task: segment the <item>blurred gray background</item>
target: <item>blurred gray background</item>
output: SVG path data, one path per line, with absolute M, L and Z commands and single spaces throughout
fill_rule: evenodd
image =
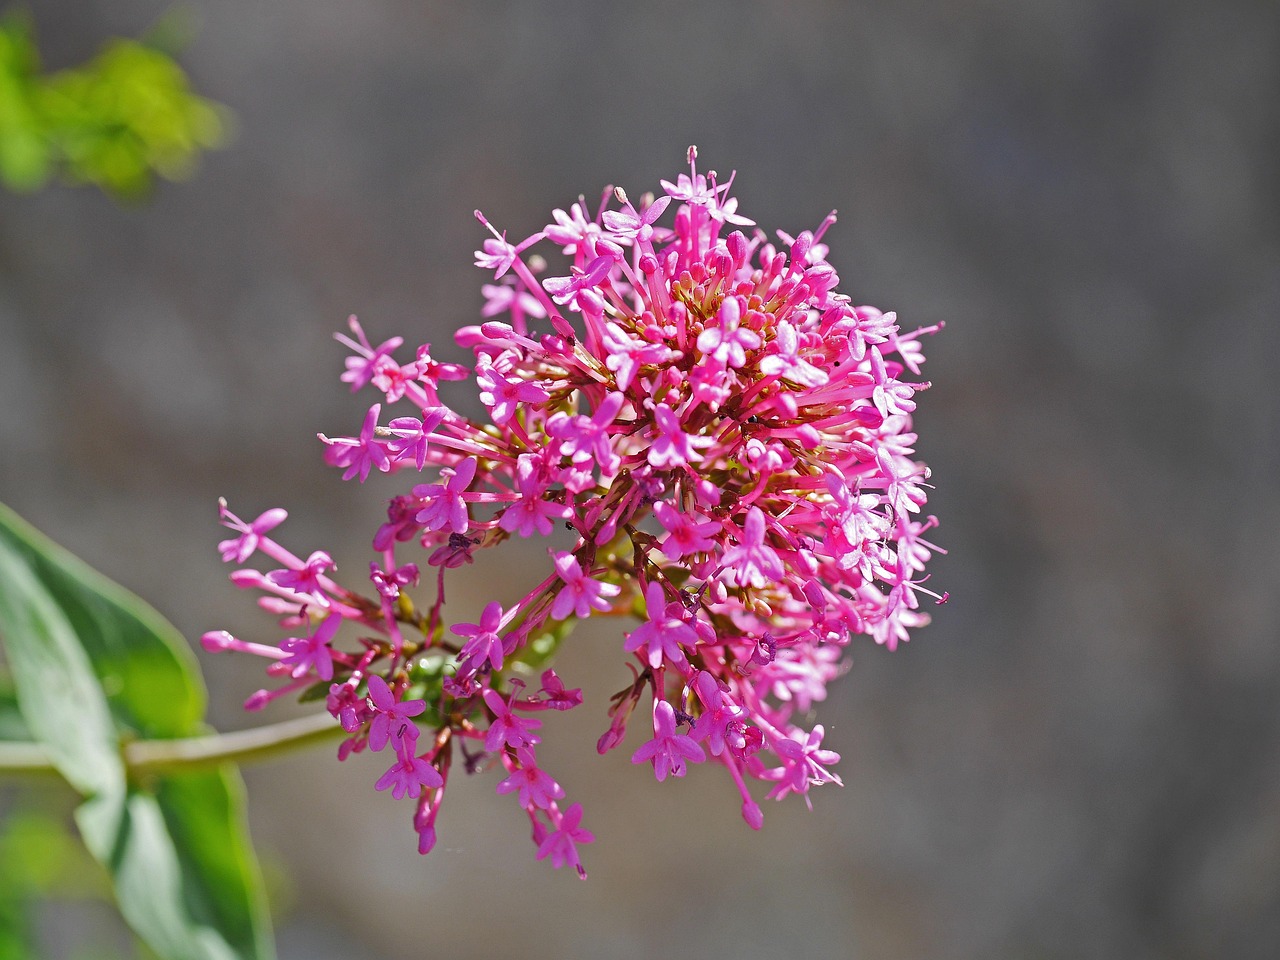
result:
M 586 810 L 588 883 L 534 861 L 523 817 L 489 773 L 453 786 L 433 855 L 416 855 L 408 808 L 372 791 L 380 762 L 337 765 L 330 749 L 247 770 L 253 828 L 274 877 L 284 958 L 637 957 L 1264 958 L 1280 950 L 1280 521 L 1275 364 L 1280 296 L 1277 175 L 1280 14 L 1273 3 L 1061 0 L 869 4 L 813 0 L 677 3 L 228 0 L 188 4 L 201 26 L 182 59 L 201 91 L 236 110 L 239 134 L 186 184 L 162 186 L 150 205 L 125 209 L 89 189 L 0 196 L 0 500 L 155 604 L 192 638 L 213 627 L 275 639 L 275 626 L 227 582 L 215 553 L 217 496 L 249 516 L 276 504 L 292 511 L 285 539 L 300 552 L 326 546 L 355 580 L 369 559 L 368 540 L 396 483 L 347 486 L 321 464 L 316 432 L 354 432 L 367 404 L 337 382 L 343 352 L 329 337 L 354 311 L 377 339 L 399 333 L 461 361 L 450 331 L 476 318 L 484 276 L 470 264 L 482 236 L 473 207 L 519 238 L 546 224 L 551 210 L 615 182 L 636 195 L 681 171 L 690 142 L 707 168 L 736 172 L 742 210 L 770 230 L 813 227 L 835 206 L 831 259 L 854 299 L 898 311 L 906 327 L 936 323 L 917 426 L 937 487 L 928 507 L 943 520 L 932 580 L 954 598 L 895 655 L 866 642 L 820 712 L 847 785 L 767 809 L 763 833 L 747 830 L 723 772 L 704 768 L 661 786 L 624 754 L 594 755 L 608 695 L 626 682 L 616 631 L 580 631 L 559 665 L 589 700 L 547 733 L 547 763 Z M 82 63 L 108 35 L 139 36 L 169 5 L 147 0 L 31 3 L 48 67 Z M 220 728 L 249 726 L 238 705 L 260 682 L 258 664 L 202 655 Z M 538 550 L 484 567 L 461 588 L 459 614 L 518 594 Z

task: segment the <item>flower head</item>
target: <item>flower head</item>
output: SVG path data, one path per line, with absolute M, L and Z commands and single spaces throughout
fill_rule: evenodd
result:
M 848 647 L 860 636 L 891 650 L 927 621 L 928 573 L 935 519 L 923 512 L 931 486 L 911 420 L 921 392 L 922 338 L 941 324 L 903 333 L 896 317 L 843 295 L 825 240 L 834 212 L 811 231 L 766 233 L 741 213 L 728 181 L 700 169 L 691 147 L 688 171 L 638 199 L 608 187 L 597 211 L 580 198 L 537 232 L 516 243 L 476 214 L 488 232 L 475 259 L 487 272 L 481 321 L 456 335 L 473 365 L 441 362 L 423 343 L 405 363 L 397 336 L 375 346 L 352 318 L 343 383 L 377 392 L 357 437 L 324 438 L 327 459 L 351 479 L 408 470 L 420 479 L 390 501 L 374 536 L 373 598 L 337 583 L 323 550 L 301 560 L 273 539 L 285 512 L 270 510 L 248 525 L 222 509 L 233 537 L 218 544 L 225 560 L 241 564 L 265 554 L 278 570 L 236 570 L 235 583 L 264 591 L 263 603 L 293 634 L 277 647 L 206 633 L 206 647 L 257 653 L 286 685 L 249 698 L 255 708 L 287 691 L 327 682 L 329 709 L 351 735 L 339 755 L 392 745 L 397 759 L 375 786 L 418 801 L 413 815 L 421 851 L 431 850 L 450 765 L 506 770 L 496 789 L 514 797 L 529 818 L 538 858 L 581 871 L 582 811 L 537 760 L 541 710 L 575 710 L 584 699 L 547 666 L 575 619 L 634 616 L 640 623 L 614 631 L 631 676 L 610 702 L 600 753 L 621 745 L 636 708 L 651 705 L 653 735 L 631 755 L 662 780 L 712 756 L 735 783 L 743 819 L 755 830 L 764 822 L 751 782 L 778 799 L 839 779 L 810 712 L 848 665 Z M 543 568 L 492 582 L 477 623 L 453 622 L 446 610 L 446 584 L 478 554 L 517 537 L 553 537 Z M 469 379 L 483 415 L 473 418 L 440 396 L 442 382 Z M 356 639 L 340 646 L 336 628 L 345 621 Z M 551 262 L 529 251 L 546 240 Z

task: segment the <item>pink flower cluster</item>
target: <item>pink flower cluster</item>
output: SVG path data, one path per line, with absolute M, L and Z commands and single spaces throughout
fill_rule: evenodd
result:
M 460 330 L 458 342 L 475 355 L 471 368 L 435 360 L 425 344 L 406 363 L 398 336 L 374 347 L 353 317 L 344 382 L 380 393 L 355 437 L 320 438 L 345 479 L 405 470 L 426 476 L 391 502 L 375 537 L 368 596 L 336 582 L 328 554 L 294 555 L 268 535 L 286 516 L 276 508 L 247 523 L 222 508 L 222 521 L 236 535 L 220 545 L 224 559 L 240 564 L 261 553 L 276 570 L 236 569 L 233 582 L 262 591 L 261 603 L 295 635 L 269 647 L 210 632 L 204 646 L 262 654 L 283 685 L 250 697 L 250 709 L 288 692 L 321 698 L 349 734 L 339 753 L 389 750 L 394 760 L 375 787 L 415 799 L 420 851 L 429 851 L 456 751 L 468 772 L 497 765 L 505 775 L 496 786 L 527 811 L 538 856 L 583 872 L 577 846 L 593 839 L 559 783 L 539 764 L 539 711 L 573 709 L 583 701 L 546 663 L 575 619 L 633 613 L 640 624 L 621 637 L 633 678 L 613 699 L 599 752 L 619 746 L 636 707 L 647 697 L 646 740 L 631 756 L 662 780 L 708 760 L 724 767 L 740 791 L 742 816 L 755 829 L 763 817 L 747 781 L 760 780 L 776 800 L 837 778 L 822 726 L 802 725 L 844 667 L 846 646 L 861 633 L 892 650 L 929 617 L 919 608 L 924 574 L 935 518 L 923 516 L 929 470 L 913 457 L 912 413 L 922 357 L 921 329 L 902 334 L 895 317 L 842 296 L 822 238 L 835 214 L 813 231 L 772 240 L 742 215 L 715 173 L 699 174 L 691 147 L 689 172 L 635 205 L 622 190 L 607 190 L 594 216 L 582 199 L 518 245 L 491 228 L 476 264 L 491 272 L 481 324 Z M 495 598 L 473 624 L 445 617 L 446 571 L 471 563 L 476 550 L 555 532 L 569 544 L 550 553 L 548 574 L 508 606 Z M 440 400 L 441 382 L 474 378 L 489 421 L 476 423 Z M 525 253 L 539 241 L 559 247 L 567 266 L 539 280 L 545 261 Z M 435 587 L 423 605 L 409 596 L 422 578 Z M 343 625 L 357 636 L 339 645 Z

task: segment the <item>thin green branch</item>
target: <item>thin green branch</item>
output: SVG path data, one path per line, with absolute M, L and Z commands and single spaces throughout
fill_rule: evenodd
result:
M 131 775 L 194 770 L 226 763 L 241 763 L 259 760 L 313 744 L 337 738 L 345 732 L 330 714 L 321 713 L 246 730 L 184 739 L 131 741 L 124 745 L 122 752 L 126 768 Z M 0 774 L 48 774 L 58 772 L 41 744 L 36 743 L 0 741 Z

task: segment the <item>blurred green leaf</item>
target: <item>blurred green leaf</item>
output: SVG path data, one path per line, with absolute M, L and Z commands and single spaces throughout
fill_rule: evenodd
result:
M 114 723 L 101 685 L 68 617 L 45 584 L 35 547 L 19 534 L 27 525 L 0 507 L 0 632 L 16 688 L 18 705 L 33 736 L 45 746 L 61 774 L 83 795 L 110 800 L 124 797 L 125 775 Z
M 14 11 L 0 18 L 0 176 L 13 190 L 26 191 L 38 188 L 47 180 L 52 161 L 42 122 L 34 109 L 39 61 L 32 34 L 30 18 Z
M 547 667 L 554 659 L 559 646 L 571 633 L 579 621 L 577 617 L 571 615 L 560 621 L 548 621 L 540 632 L 531 637 L 528 643 L 514 654 L 511 660 L 511 667 L 523 667 L 527 675 L 535 676 Z
M 16 693 L 7 671 L 0 671 L 0 741 L 29 741 L 34 740 L 17 704 Z
M 6 889 L 47 895 L 66 874 L 70 865 L 83 853 L 64 827 L 53 818 L 33 810 L 21 810 L 7 818 L 0 833 L 0 862 L 5 864 L 0 886 Z
M 66 642 L 87 658 L 85 682 L 92 683 L 99 695 L 105 691 L 107 708 L 114 718 L 113 730 L 136 737 L 171 738 L 201 734 L 205 694 L 194 655 L 182 636 L 154 608 L 51 541 L 0 504 L 0 545 L 7 544 L 28 572 L 14 576 L 34 577 L 41 595 L 48 598 L 69 633 Z M 21 698 L 23 684 L 14 664 Z M 4 620 L 0 618 L 0 634 L 4 634 Z M 19 596 L 11 601 L 18 610 Z
M 41 77 L 30 17 L 11 13 L 0 19 L 0 176 L 12 189 L 29 190 L 44 184 L 54 169 L 72 183 L 93 184 L 123 200 L 141 199 L 149 192 L 155 174 L 174 181 L 191 176 L 200 152 L 220 146 L 226 141 L 232 117 L 227 109 L 194 93 L 185 72 L 160 45 L 175 45 L 180 35 L 179 21 L 162 22 L 153 44 L 120 39 L 109 41 L 95 58 L 79 67 Z
M 268 927 L 265 914 L 265 896 L 246 821 L 244 786 L 234 767 L 226 766 L 215 770 L 163 777 L 156 785 L 155 798 L 176 848 L 184 881 L 182 887 L 191 915 L 219 931 L 238 951 L 238 956 L 269 957 L 273 952 L 264 935 Z
M 71 796 L 47 782 L 21 794 L 0 823 L 0 936 L 0 960 L 24 960 L 41 955 L 32 916 L 34 905 L 53 899 L 110 899 L 110 886 L 105 872 L 80 843 L 71 826 Z
M 125 918 L 155 952 L 167 960 L 240 960 L 274 955 L 258 917 L 260 892 L 245 882 L 246 841 L 236 835 L 242 826 L 239 816 L 229 817 L 234 796 L 228 789 L 229 771 L 166 776 L 155 783 L 156 791 L 131 790 L 119 819 L 103 807 L 83 805 L 76 818 L 88 846 L 104 861 L 112 877 L 118 903 Z
M 234 768 L 152 777 L 141 783 L 127 781 L 121 751 L 121 738 L 163 739 L 200 734 L 205 695 L 190 650 L 175 629 L 143 601 L 91 569 L 0 505 L 0 635 L 17 689 L 17 700 L 31 733 L 47 748 L 60 772 L 87 798 L 75 814 L 85 844 L 111 875 L 121 913 L 144 941 L 166 960 L 264 960 L 273 956 L 259 873 L 243 820 L 243 790 Z

